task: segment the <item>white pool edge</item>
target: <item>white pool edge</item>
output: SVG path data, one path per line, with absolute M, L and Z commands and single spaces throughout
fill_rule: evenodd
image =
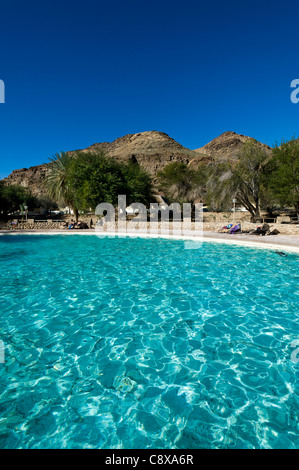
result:
M 4 231 L 0 232 L 0 236 L 9 235 L 9 236 L 28 235 L 59 235 L 66 236 L 79 235 L 96 236 L 100 238 L 107 237 L 118 237 L 145 238 L 159 238 L 175 240 L 179 240 L 199 242 L 207 242 L 222 243 L 230 245 L 244 246 L 254 248 L 271 249 L 282 250 L 292 252 L 299 253 L 299 246 L 295 246 L 282 243 L 279 244 L 255 241 L 242 240 L 238 239 L 227 239 L 220 236 L 214 237 L 216 238 L 210 236 L 196 237 L 189 235 L 154 234 L 138 232 L 139 233 L 117 232 L 98 232 L 94 230 L 92 231 L 62 231 L 51 230 L 47 231 L 20 231 L 12 232 Z

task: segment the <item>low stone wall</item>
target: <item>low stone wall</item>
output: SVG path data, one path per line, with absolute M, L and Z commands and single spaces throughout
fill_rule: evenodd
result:
M 63 227 L 63 223 L 59 222 L 37 222 L 33 223 L 19 222 L 16 226 L 12 226 L 9 222 L 4 224 L 0 225 L 0 228 L 4 229 L 15 230 L 39 230 L 62 229 Z
M 155 233 L 161 233 L 161 231 L 170 230 L 170 235 L 173 230 L 181 230 L 182 228 L 180 223 L 176 224 L 169 222 L 169 229 L 166 224 L 156 223 L 139 223 L 133 224 L 127 222 L 126 227 L 126 231 L 131 231 L 134 227 L 138 230 L 145 231 Z M 299 236 L 299 225 L 291 224 L 269 224 L 271 230 L 277 229 L 280 234 L 287 235 L 295 235 Z M 203 231 L 218 232 L 227 222 L 223 226 L 223 223 L 209 222 L 204 222 L 203 227 Z M 245 232 L 248 231 L 255 230 L 257 227 L 262 225 L 262 224 L 247 222 L 242 222 L 238 220 L 236 223 L 241 223 L 241 230 Z M 113 232 L 118 230 L 118 223 L 114 224 L 105 225 L 104 228 L 100 226 L 100 230 Z M 200 228 L 195 228 L 195 224 L 192 222 L 190 226 L 185 226 L 184 230 L 194 231 L 195 229 L 199 230 Z M 124 226 L 120 226 L 120 230 L 124 230 Z
M 203 216 L 204 223 L 220 223 L 223 225 L 225 225 L 229 223 L 234 223 L 235 220 L 237 222 L 235 223 L 242 222 L 250 222 L 250 214 L 247 212 L 238 212 L 234 214 L 230 212 L 226 213 L 226 212 L 219 213 L 211 212 L 205 212 L 204 211 Z
M 255 230 L 257 227 L 262 225 L 262 223 L 251 223 L 249 214 L 237 212 L 233 218 L 232 214 L 220 213 L 204 213 L 204 219 L 203 230 L 206 231 L 218 232 L 222 227 L 230 223 L 241 223 L 242 232 L 243 231 Z M 49 220 L 46 222 L 36 222 L 32 221 L 24 222 L 19 222 L 16 227 L 11 227 L 10 222 L 0 222 L 0 229 L 5 230 L 11 230 L 15 231 L 22 230 L 65 230 L 61 221 Z M 286 217 L 282 217 L 277 220 L 278 223 L 269 223 L 270 229 L 272 230 L 277 229 L 282 235 L 295 235 L 299 236 L 299 224 L 281 223 L 282 222 L 289 222 L 290 219 Z M 155 224 L 156 227 L 148 222 L 146 223 L 137 223 L 137 227 L 144 229 L 156 231 L 161 231 L 161 222 Z M 86 217 L 86 216 L 79 219 L 84 222 L 85 222 L 89 225 L 91 218 L 93 221 L 93 225 L 96 223 L 97 217 Z M 180 228 L 180 224 L 176 226 L 170 221 L 169 226 L 170 230 Z M 71 216 L 66 218 L 65 222 L 69 223 L 72 217 Z M 194 223 L 186 230 L 194 230 Z M 131 226 L 132 228 L 132 222 L 127 222 L 127 229 Z M 117 228 L 117 222 L 114 227 Z

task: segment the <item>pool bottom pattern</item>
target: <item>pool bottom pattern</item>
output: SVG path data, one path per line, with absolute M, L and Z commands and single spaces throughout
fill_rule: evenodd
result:
M 298 319 L 298 256 L 293 254 L 281 258 L 275 251 L 206 243 L 199 250 L 185 250 L 183 242 L 178 240 L 47 236 L 1 237 L 0 244 L 0 273 L 1 297 L 0 338 L 5 343 L 5 363 L 0 365 L 0 448 L 135 448 L 185 449 L 202 448 L 297 448 L 299 443 L 298 404 L 298 386 L 299 364 L 291 360 L 293 340 L 299 338 Z

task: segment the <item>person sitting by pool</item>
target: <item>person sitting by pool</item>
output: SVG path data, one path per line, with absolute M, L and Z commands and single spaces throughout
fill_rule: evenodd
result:
M 76 225 L 76 224 L 72 219 L 71 222 L 69 226 L 68 225 L 68 229 L 74 229 Z
M 270 226 L 266 223 L 264 223 L 262 227 L 257 227 L 256 230 L 252 231 L 251 234 L 256 235 L 260 235 L 265 236 L 265 235 L 270 233 Z
M 79 229 L 87 229 L 89 228 L 87 223 L 82 221 L 78 221 L 77 225 L 76 223 L 76 228 Z

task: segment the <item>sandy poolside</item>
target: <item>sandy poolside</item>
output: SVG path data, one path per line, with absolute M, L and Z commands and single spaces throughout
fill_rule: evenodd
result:
M 187 234 L 183 236 L 164 234 L 151 234 L 139 232 L 135 233 L 98 232 L 93 229 L 85 230 L 54 230 L 18 230 L 14 231 L 0 230 L 0 236 L 5 235 L 13 236 L 22 235 L 64 235 L 68 236 L 75 235 L 96 235 L 101 237 L 104 236 L 120 236 L 147 237 L 154 238 L 161 237 L 169 239 L 176 239 L 200 241 L 210 241 L 235 245 L 247 246 L 263 248 L 268 248 L 295 252 L 299 252 L 299 235 L 278 235 L 260 236 L 244 234 L 232 234 L 207 231 L 203 231 L 203 238 L 192 235 Z

